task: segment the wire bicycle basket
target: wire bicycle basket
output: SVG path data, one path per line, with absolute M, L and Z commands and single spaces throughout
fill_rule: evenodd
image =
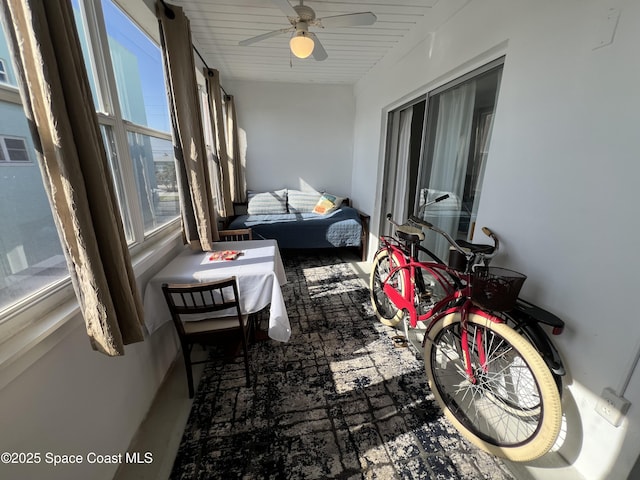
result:
M 471 278 L 472 288 L 472 301 L 487 309 L 497 311 L 507 311 L 512 309 L 515 305 L 522 286 L 527 277 L 523 274 L 512 270 L 498 267 L 483 267 L 475 270 Z

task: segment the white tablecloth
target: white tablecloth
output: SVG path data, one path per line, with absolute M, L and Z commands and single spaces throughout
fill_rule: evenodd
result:
M 217 242 L 214 250 L 234 250 L 242 252 L 236 260 L 210 260 L 211 253 L 185 250 L 149 280 L 145 289 L 144 300 L 145 324 L 149 334 L 156 330 L 163 324 L 171 320 L 170 314 L 160 286 L 164 283 L 193 283 L 213 281 L 235 276 L 238 284 L 242 312 L 246 314 L 255 313 L 270 305 L 270 316 L 268 334 L 271 339 L 284 342 L 288 341 L 291 333 L 289 320 L 280 287 L 287 282 L 276 240 L 253 240 L 237 242 Z

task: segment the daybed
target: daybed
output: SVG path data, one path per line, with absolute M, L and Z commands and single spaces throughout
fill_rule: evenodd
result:
M 228 225 L 228 229 L 251 228 L 254 239 L 264 238 L 277 240 L 279 247 L 285 249 L 311 249 L 345 247 L 358 248 L 364 261 L 366 260 L 369 216 L 349 206 L 349 200 L 322 193 L 283 189 L 277 191 L 257 193 L 249 192 L 246 207 L 246 214 L 237 215 Z

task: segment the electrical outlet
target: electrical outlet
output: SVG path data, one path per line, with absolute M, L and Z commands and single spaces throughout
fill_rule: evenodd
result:
M 596 411 L 611 424 L 617 427 L 621 424 L 622 420 L 630 405 L 629 401 L 623 397 L 619 396 L 610 388 L 605 388 L 596 406 Z

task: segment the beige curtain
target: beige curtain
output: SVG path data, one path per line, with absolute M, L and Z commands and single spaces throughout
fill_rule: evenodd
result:
M 212 242 L 219 239 L 216 212 L 212 194 L 212 183 L 208 165 L 199 105 L 189 19 L 184 15 L 182 7 L 167 4 L 167 9 L 159 2 L 155 11 L 159 21 L 173 130 L 177 174 L 181 205 L 183 232 L 185 242 L 193 249 L 212 250 Z
M 207 91 L 209 103 L 209 110 L 211 117 L 211 125 L 214 130 L 215 148 L 215 155 L 220 172 L 221 185 L 220 185 L 223 204 L 218 206 L 218 212 L 225 217 L 233 215 L 233 206 L 231 192 L 231 173 L 233 169 L 227 151 L 227 141 L 225 135 L 223 104 L 221 92 L 220 76 L 218 71 L 214 69 L 206 69 L 206 75 Z
M 93 348 L 110 356 L 124 355 L 124 345 L 143 340 L 143 314 L 106 157 L 74 21 L 70 0 L 1 0 L 4 27 L 14 54 L 25 113 L 29 121 L 45 185 L 79 304 L 86 323 L 87 331 Z
M 232 95 L 225 96 L 225 102 L 227 126 L 227 152 L 229 161 L 230 173 L 230 191 L 232 202 L 246 202 L 246 162 L 244 146 L 239 136 L 236 114 L 235 100 Z

